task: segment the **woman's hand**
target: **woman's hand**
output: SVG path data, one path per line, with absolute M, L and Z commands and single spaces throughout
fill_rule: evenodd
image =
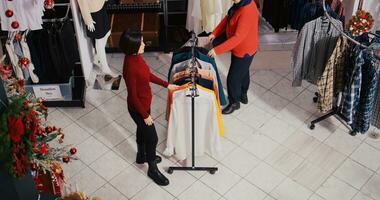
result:
M 145 124 L 149 126 L 150 126 L 154 123 L 152 118 L 149 114 L 148 118 L 144 119 Z
M 215 39 L 215 35 L 211 34 L 208 36 L 208 38 L 210 43 Z
M 208 52 L 208 56 L 213 58 L 216 57 L 216 54 L 214 49 L 212 49 Z
M 173 84 L 169 84 L 167 88 L 170 90 L 174 90 L 178 88 L 178 86 Z

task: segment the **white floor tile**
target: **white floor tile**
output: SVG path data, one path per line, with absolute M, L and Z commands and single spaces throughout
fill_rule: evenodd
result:
M 98 131 L 113 121 L 104 113 L 97 109 L 94 109 L 93 111 L 82 117 L 77 121 L 78 125 L 80 126 L 87 131 L 92 134 Z
M 257 72 L 252 76 L 252 80 L 255 82 L 268 89 L 272 88 L 272 87 L 282 79 L 282 76 L 278 75 L 278 74 L 273 72 L 269 70 L 261 70 Z
M 307 111 L 311 113 L 315 113 L 317 110 L 317 104 L 313 102 L 313 97 L 315 97 L 314 92 L 310 92 L 309 90 L 303 90 L 303 92 L 301 93 L 294 99 L 293 104 L 294 104 Z M 302 88 L 301 86 L 300 88 Z
M 269 194 L 279 200 L 304 200 L 309 198 L 312 194 L 312 192 L 306 188 L 300 185 L 288 178 L 283 182 Z
M 246 139 L 254 133 L 254 129 L 246 124 L 240 120 L 230 115 L 224 115 L 223 118 L 225 133 L 225 137 L 237 144 L 239 145 L 243 143 Z
M 371 137 L 367 137 L 365 141 L 365 142 L 373 147 L 374 147 L 379 150 L 380 150 L 380 139 L 372 139 Z
M 94 193 L 94 197 L 98 197 L 102 199 L 122 200 L 126 200 L 128 199 L 111 185 L 108 183 L 104 185 L 98 190 Z
M 87 167 L 81 171 L 69 180 L 68 184 L 75 185 L 77 185 L 79 189 L 79 191 L 85 192 L 87 194 L 91 194 L 93 193 L 106 183 L 106 181 L 96 174 L 94 171 Z
M 112 151 L 108 151 L 107 153 L 102 156 L 90 165 L 92 169 L 106 180 L 109 181 L 118 174 L 122 171 L 129 166 L 129 164 L 115 153 Z
M 282 144 L 299 155 L 305 158 L 313 152 L 321 143 L 316 139 L 306 134 L 301 131 L 296 131 L 296 132 L 287 138 Z
M 127 101 L 118 96 L 115 96 L 98 107 L 98 109 L 108 115 L 109 118 L 113 120 L 117 119 L 122 115 L 128 112 L 128 108 Z
M 358 162 L 372 170 L 376 171 L 380 166 L 380 151 L 365 143 L 362 143 L 360 146 L 350 157 L 354 160 Z
M 279 143 L 281 143 L 285 141 L 291 134 L 295 132 L 296 129 L 292 126 L 280 119 L 276 117 L 274 117 L 267 122 L 259 129 L 262 133 L 271 138 Z
M 325 199 L 316 194 L 314 194 L 308 199 L 311 200 L 323 200 Z
M 219 165 L 218 167 L 218 171 L 213 175 L 211 174 L 207 174 L 203 176 L 200 180 L 211 188 L 216 191 L 220 194 L 224 194 L 234 185 L 241 179 L 238 175 L 234 173 L 229 169 L 228 168 L 223 166 L 224 165 Z
M 358 193 L 357 194 L 352 200 L 373 200 L 373 199 L 367 196 L 360 192 Z
M 170 193 L 177 197 L 194 183 L 197 179 L 185 171 L 176 171 L 172 173 L 174 174 L 167 175 L 168 180 L 169 178 L 170 184 L 163 189 L 167 190 Z M 168 166 L 166 166 L 164 167 L 170 167 Z M 162 165 L 160 166 L 164 166 L 165 165 Z M 173 165 L 172 165 L 171 166 L 175 166 Z
M 123 194 L 128 198 L 132 198 L 133 197 L 139 192 L 144 189 L 147 185 L 151 183 L 151 181 L 147 176 L 143 174 L 132 165 L 131 165 L 127 168 L 121 173 L 110 181 L 111 185 L 121 192 Z
M 361 142 L 361 141 L 339 129 L 333 133 L 324 143 L 344 154 L 348 156 L 358 148 Z
M 210 155 L 211 157 L 219 162 L 220 162 L 227 157 L 226 156 L 230 154 L 233 150 L 237 148 L 238 145 L 235 144 L 229 140 L 225 138 L 221 138 L 220 140 L 222 148 L 221 151 L 216 152 L 214 155 Z
M 344 200 L 349 200 L 353 198 L 354 196 L 358 191 L 352 187 L 336 178 L 332 176 L 318 189 L 317 193 L 321 196 L 327 200 L 337 200 L 335 199 Z
M 261 159 L 264 159 L 277 148 L 279 144 L 274 141 L 263 134 L 257 133 L 247 138 L 247 139 L 242 145 L 243 148 L 256 156 Z
M 283 110 L 276 115 L 279 119 L 282 119 L 292 125 L 297 128 L 301 126 L 306 126 L 305 122 L 312 114 L 304 110 L 293 104 L 288 104 Z
M 380 175 L 376 173 L 363 187 L 362 189 L 362 193 L 374 199 L 380 199 L 380 189 L 379 191 L 380 185 Z
M 289 104 L 290 102 L 284 98 L 281 97 L 270 91 L 267 92 L 259 96 L 254 100 L 252 104 L 273 115 L 275 115 L 277 114 Z
M 149 185 L 141 191 L 134 197 L 131 199 L 136 200 L 170 200 L 174 199 L 174 196 L 173 196 L 157 185 L 153 183 L 152 183 Z
M 233 187 L 230 191 L 226 193 L 224 197 L 229 200 L 248 200 L 246 199 L 253 200 L 263 200 L 267 195 L 267 194 L 259 189 L 255 186 L 243 179 Z
M 222 162 L 223 164 L 229 168 L 234 172 L 242 177 L 244 177 L 255 167 L 260 163 L 260 160 L 254 156 L 249 153 L 245 150 L 238 147 L 229 154 L 228 155 Z
M 346 157 L 342 154 L 327 145 L 323 144 L 320 144 L 308 157 L 307 159 L 314 164 L 319 167 L 330 172 L 332 172 L 336 169 L 342 164 Z
M 273 92 L 290 101 L 291 101 L 297 97 L 304 89 L 305 88 L 299 87 L 292 87 L 292 82 L 286 79 L 283 79 L 277 83 L 271 90 Z
M 117 123 L 125 128 L 131 133 L 135 135 L 136 134 L 137 126 L 131 117 L 129 113 L 126 113 L 124 114 L 114 121 L 118 122 Z
M 86 90 L 86 98 L 88 102 L 92 104 L 92 105 L 96 107 L 99 106 L 105 102 L 110 99 L 115 95 L 112 91 L 108 90 L 98 90 L 90 88 Z
M 273 168 L 267 164 L 263 162 L 258 166 L 250 173 L 245 177 L 249 182 L 255 185 L 264 191 L 268 193 L 269 193 L 285 179 L 286 177 L 278 171 Z
M 268 195 L 264 200 L 276 200 L 274 198 Z
M 300 129 L 300 130 L 309 135 L 313 137 L 322 142 L 324 141 L 338 129 L 338 126 L 337 126 L 329 121 L 328 120 L 324 121 L 321 122 L 315 125 L 315 129 L 311 130 L 310 127 L 310 122 L 318 118 L 318 116 L 317 115 L 313 115 L 307 120 L 307 124 L 301 126 Z
M 113 122 L 108 125 L 93 135 L 96 138 L 101 142 L 107 146 L 107 147 L 112 148 L 116 146 L 128 138 L 133 134 L 124 128 L 120 125 L 115 122 Z
M 276 148 L 276 150 L 271 153 L 265 160 L 270 165 L 284 174 L 288 175 L 303 162 L 304 159 L 283 146 L 280 146 Z
M 67 164 L 61 164 L 62 169 L 64 173 L 65 179 L 67 180 L 71 178 L 77 174 L 81 171 L 86 168 L 86 166 L 82 161 L 78 159 L 79 160 L 72 160 Z
M 58 128 L 64 128 L 68 126 L 74 122 L 68 117 L 61 112 L 62 111 L 57 110 L 56 111 L 51 113 L 52 114 L 48 114 L 48 124 L 54 126 L 56 126 Z
M 114 152 L 116 153 L 125 160 L 131 164 L 135 162 L 136 160 L 137 146 L 136 142 L 136 138 L 133 136 L 125 140 L 113 149 Z
M 216 192 L 206 185 L 200 181 L 197 181 L 189 188 L 178 197 L 179 200 L 204 200 L 206 196 L 208 200 L 218 200 L 221 196 Z
M 78 119 L 84 115 L 90 112 L 94 109 L 94 106 L 87 102 L 85 104 L 85 108 L 59 108 L 59 110 L 68 116 L 73 120 L 77 120 Z
M 195 165 L 201 167 L 219 167 L 218 162 L 214 159 L 206 154 L 206 155 L 195 157 Z M 208 174 L 208 172 L 202 171 L 189 171 L 189 175 L 190 174 L 196 178 L 199 179 L 206 174 Z M 183 161 L 179 161 L 178 164 L 181 166 L 191 166 L 192 162 L 191 158 L 189 158 Z M 218 173 L 217 171 L 216 173 Z
M 156 133 L 157 131 L 158 140 L 158 144 L 162 143 L 165 139 L 166 141 L 167 135 L 167 128 L 166 128 L 160 124 L 158 123 L 153 124 L 155 125 Z
M 272 115 L 255 106 L 256 105 L 251 105 L 253 106 L 250 106 L 240 113 L 237 117 L 248 125 L 252 127 L 257 129 L 259 128 L 266 122 L 271 118 L 273 117 Z
M 311 163 L 306 161 L 299 166 L 295 169 L 292 172 L 289 177 L 296 182 L 304 186 L 310 190 L 315 191 L 323 184 L 330 175 L 330 173 L 324 169 L 320 168 L 315 165 Z
M 151 115 L 153 118 L 157 118 L 158 117 L 162 114 L 166 112 L 166 101 L 159 97 L 155 95 L 153 99 L 152 98 L 151 111 Z
M 96 160 L 105 153 L 110 150 L 103 144 L 97 140 L 93 137 L 89 137 L 89 138 L 79 145 L 77 147 L 78 151 L 77 155 L 84 163 L 88 165 L 95 161 Z
M 88 133 L 80 127 L 75 123 L 74 123 L 63 129 L 64 135 L 64 144 L 73 145 L 77 145 L 81 143 L 85 140 L 90 137 L 90 134 Z
M 370 170 L 364 167 L 350 159 L 347 159 L 342 165 L 342 166 L 335 171 L 334 175 L 340 179 L 344 181 L 350 185 L 355 187 L 356 189 L 360 189 L 369 179 L 369 178 L 375 173 Z

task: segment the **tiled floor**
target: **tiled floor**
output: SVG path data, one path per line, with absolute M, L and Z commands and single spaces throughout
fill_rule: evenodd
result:
M 207 155 L 197 158 L 197 165 L 216 166 L 220 169 L 214 176 L 204 172 L 175 172 L 171 175 L 165 173 L 172 183 L 166 187 L 158 187 L 145 175 L 147 167 L 134 164 L 136 150 L 135 139 L 135 125 L 127 113 L 126 93 L 124 85 L 117 91 L 98 91 L 88 88 L 86 109 L 65 108 L 51 109 L 49 119 L 58 126 L 63 127 L 66 135 L 66 142 L 77 146 L 79 160 L 63 167 L 69 184 L 76 184 L 88 194 L 98 195 L 105 200 L 124 200 L 128 199 L 153 200 L 169 200 L 173 199 L 186 200 L 306 200 L 380 200 L 380 140 L 374 140 L 366 136 L 352 137 L 348 135 L 348 130 L 335 119 L 329 119 L 318 125 L 314 131 L 308 130 L 307 123 L 319 115 L 312 100 L 315 88 L 307 84 L 301 88 L 292 88 L 290 84 L 291 75 L 289 69 L 290 55 L 283 52 L 265 52 L 264 60 L 256 59 L 253 65 L 251 88 L 249 92 L 250 103 L 232 115 L 223 116 L 226 133 L 223 143 L 223 152 L 216 156 Z M 152 110 L 159 136 L 158 152 L 162 152 L 165 146 L 166 123 L 164 117 L 166 102 L 166 89 L 154 86 L 154 98 Z M 154 73 L 164 79 L 168 69 L 169 55 L 146 53 L 144 57 Z M 120 72 L 123 57 L 119 54 L 109 55 L 109 61 L 115 70 Z M 227 76 L 228 63 L 224 63 L 218 59 L 222 80 Z M 165 158 L 160 166 L 162 170 L 177 164 L 175 160 Z M 259 70 L 270 66 L 273 70 Z

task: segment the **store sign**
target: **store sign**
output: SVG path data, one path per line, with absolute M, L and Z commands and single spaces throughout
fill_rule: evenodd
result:
M 35 86 L 34 88 L 33 86 L 34 93 L 37 98 L 42 98 L 46 100 L 58 100 L 63 99 L 63 97 L 59 86 Z

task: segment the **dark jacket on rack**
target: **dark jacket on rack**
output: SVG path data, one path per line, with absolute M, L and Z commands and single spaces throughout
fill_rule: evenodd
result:
M 277 32 L 278 32 L 280 28 L 284 28 L 288 26 L 290 17 L 291 3 L 294 0 L 265 0 L 263 4 L 263 8 L 262 13 L 263 17 L 270 23 L 275 30 Z

